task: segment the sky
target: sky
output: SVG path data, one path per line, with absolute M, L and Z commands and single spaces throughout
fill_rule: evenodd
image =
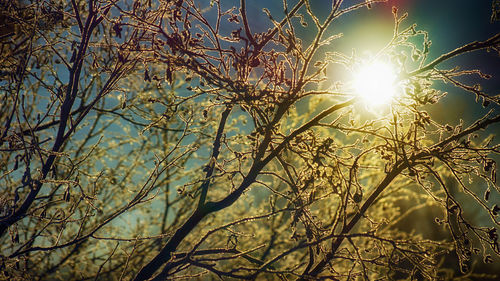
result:
M 403 28 L 415 23 L 417 24 L 417 30 L 426 30 L 432 43 L 426 63 L 444 54 L 473 41 L 483 41 L 494 35 L 500 31 L 500 21 L 491 22 L 492 6 L 492 0 L 388 0 L 387 2 L 374 4 L 371 9 L 364 8 L 341 17 L 334 25 L 333 32 L 341 32 L 345 35 L 334 44 L 349 56 L 352 48 L 357 49 L 357 56 L 366 53 L 375 54 L 391 40 L 394 24 L 392 10 L 393 6 L 397 7 L 399 17 L 407 11 L 408 17 L 402 24 Z M 455 57 L 437 67 L 441 69 L 452 68 L 458 65 L 463 69 L 479 69 L 485 73 L 493 75 L 491 80 L 480 80 L 475 77 L 466 77 L 461 80 L 465 82 L 476 83 L 480 82 L 487 94 L 492 95 L 500 95 L 500 58 L 496 53 L 482 50 Z M 442 104 L 437 106 L 435 112 L 447 112 L 448 116 L 441 117 L 457 121 L 462 118 L 466 120 L 472 120 L 485 111 L 479 103 L 475 104 L 473 95 L 448 84 L 437 82 L 434 87 L 448 93 Z M 328 11 L 330 1 L 310 1 L 318 11 Z M 345 0 L 344 5 L 352 5 L 361 1 Z M 437 108 L 443 105 L 447 108 Z M 456 109 L 450 112 L 450 108 Z
M 336 50 L 340 49 L 349 56 L 352 48 L 357 48 L 358 55 L 364 52 L 375 53 L 385 46 L 392 36 L 394 22 L 392 12 L 392 7 L 397 6 L 399 16 L 408 13 L 408 17 L 401 26 L 406 27 L 416 23 L 418 29 L 427 31 L 432 42 L 427 63 L 444 54 L 473 41 L 483 41 L 500 32 L 500 21 L 491 22 L 492 6 L 492 0 L 389 0 L 385 3 L 378 3 L 370 9 L 363 8 L 359 10 L 341 17 L 332 26 L 332 34 L 341 32 L 345 35 L 327 47 Z M 448 84 L 437 82 L 433 87 L 449 94 L 439 103 L 428 110 L 434 118 L 438 118 L 440 122 L 457 125 L 460 119 L 464 120 L 466 125 L 471 123 L 493 106 L 483 108 L 480 101 L 476 104 L 474 95 Z M 497 53 L 482 50 L 456 57 L 438 66 L 439 69 L 451 68 L 458 65 L 463 69 L 478 69 L 494 77 L 487 81 L 476 78 L 462 80 L 470 82 L 481 82 L 487 94 L 494 95 L 500 94 L 500 59 Z M 248 13 L 260 18 L 252 23 L 259 22 L 262 26 L 252 26 L 253 30 L 268 28 L 264 25 L 270 21 L 261 11 L 263 6 L 268 7 L 277 21 L 282 18 L 282 1 L 253 0 L 248 2 Z M 311 0 L 311 4 L 314 10 L 318 12 L 319 17 L 325 17 L 331 5 L 331 1 L 321 0 Z M 314 32 L 310 25 L 302 30 L 297 29 L 299 34 L 305 41 L 308 36 L 312 36 Z M 495 125 L 484 134 L 494 133 L 500 131 L 500 125 Z M 344 0 L 345 7 L 361 0 Z M 291 6 L 298 1 L 288 0 Z M 496 108 L 497 114 L 500 109 Z
M 450 51 L 458 47 L 476 40 L 483 41 L 500 32 L 500 21 L 491 22 L 492 6 L 492 0 L 476 0 L 472 1 L 466 0 L 406 0 L 402 1 L 390 0 L 388 5 L 401 4 L 409 13 L 409 20 L 417 23 L 419 27 L 429 32 L 429 36 L 432 41 L 431 52 L 431 58 L 435 58 L 441 53 Z M 459 64 L 464 68 L 477 68 L 486 73 L 493 75 L 493 78 L 487 81 L 480 81 L 487 93 L 491 95 L 500 94 L 500 58 L 496 53 L 483 50 L 458 57 L 442 65 L 451 67 Z M 482 110 L 480 106 L 473 106 L 471 94 L 448 85 L 438 85 L 442 89 L 449 92 L 447 103 L 453 106 L 456 110 L 454 118 L 466 118 L 465 113 L 470 113 L 473 118 Z
M 427 31 L 432 43 L 427 63 L 444 54 L 473 41 L 483 41 L 500 32 L 500 21 L 490 22 L 492 11 L 492 0 L 390 0 L 385 3 L 378 3 L 369 10 L 364 8 L 342 17 L 333 24 L 331 35 L 341 32 L 345 35 L 328 47 L 334 50 L 341 50 L 349 56 L 352 48 L 356 48 L 358 53 L 369 52 L 375 53 L 386 45 L 391 38 L 394 25 L 392 10 L 393 5 L 398 8 L 400 16 L 408 11 L 408 17 L 403 24 L 403 28 L 415 23 L 418 29 Z M 464 119 L 467 125 L 491 108 L 482 109 L 481 102 L 475 103 L 473 94 L 443 83 L 438 83 L 433 87 L 449 93 L 444 99 L 430 110 L 431 114 L 442 122 L 457 125 L 460 119 Z M 478 69 L 494 76 L 489 81 L 480 80 L 486 92 L 491 95 L 500 95 L 500 59 L 497 53 L 482 50 L 454 58 L 438 66 L 441 69 L 451 68 L 459 64 L 462 69 Z M 282 20 L 282 1 L 258 0 L 247 0 L 247 11 L 252 19 L 252 31 L 267 31 L 269 20 L 261 11 L 263 6 L 269 9 L 276 20 Z M 322 0 L 311 0 L 311 4 L 320 17 L 324 17 L 329 10 L 332 1 Z M 302 30 L 297 29 L 299 36 L 305 40 L 315 34 L 310 25 Z M 500 126 L 496 125 L 484 134 L 499 132 Z M 345 5 L 361 1 L 344 0 Z M 417 221 L 415 226 L 421 229 L 423 224 Z M 291 6 L 298 0 L 287 0 Z M 474 81 L 479 82 L 476 76 Z M 496 108 L 496 114 L 500 109 Z M 472 81 L 467 79 L 463 81 Z
M 420 28 L 428 31 L 430 37 L 433 42 L 431 50 L 432 54 L 436 55 L 440 52 L 452 50 L 457 47 L 476 40 L 484 40 L 494 35 L 500 31 L 500 20 L 492 23 L 490 19 L 492 12 L 492 0 L 389 0 L 387 4 L 380 6 L 397 6 L 401 5 L 403 10 L 407 11 L 409 15 L 408 21 L 416 22 Z M 491 62 L 487 67 L 488 70 L 499 72 L 499 57 L 491 53 L 482 52 L 482 56 L 478 57 L 485 59 L 480 63 Z
M 354 47 L 362 52 L 368 50 L 373 52 L 383 47 L 392 36 L 393 21 L 392 10 L 393 5 L 399 8 L 399 16 L 408 11 L 408 18 L 404 21 L 403 26 L 408 26 L 416 22 L 418 29 L 426 30 L 432 43 L 429 60 L 463 45 L 476 40 L 484 40 L 500 31 L 500 21 L 490 22 L 493 0 L 388 0 L 387 2 L 374 4 L 371 9 L 364 8 L 341 17 L 334 25 L 333 32 L 344 32 L 344 37 L 333 47 L 338 47 L 347 51 Z M 265 31 L 269 27 L 269 21 L 262 11 L 263 6 L 268 8 L 277 21 L 282 19 L 282 1 L 250 0 L 247 4 L 247 12 L 254 20 L 252 25 L 253 31 Z M 468 54 L 459 58 L 455 61 L 450 61 L 448 65 L 455 65 L 460 64 L 472 67 L 479 65 L 487 72 L 491 74 L 500 73 L 499 65 L 500 65 L 499 57 L 493 53 L 482 51 L 475 54 Z M 311 0 L 311 4 L 320 17 L 329 11 L 332 2 L 328 0 Z M 499 89 L 499 79 L 495 81 L 488 81 L 488 89 Z M 361 2 L 363 0 L 345 0 L 343 5 L 346 6 Z M 308 25 L 304 30 L 304 37 L 313 33 Z M 288 0 L 291 7 L 297 0 Z

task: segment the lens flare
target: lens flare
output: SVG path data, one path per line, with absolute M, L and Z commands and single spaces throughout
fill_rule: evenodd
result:
M 353 84 L 355 92 L 370 106 L 378 106 L 388 104 L 397 93 L 396 89 L 397 89 L 396 81 L 397 75 L 393 68 L 390 64 L 379 61 L 376 61 L 369 64 L 364 65 L 359 68 L 355 74 Z

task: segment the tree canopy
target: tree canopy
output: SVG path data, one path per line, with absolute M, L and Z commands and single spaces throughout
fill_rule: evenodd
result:
M 387 1 L 272 1 L 196 0 L 57 0 L 35 1 L 20 0 L 0 2 L 0 263 L 2 280 L 343 280 L 493 278 L 500 254 L 498 238 L 500 202 L 497 168 L 500 145 L 496 136 L 500 121 L 500 97 L 481 84 L 499 79 L 482 70 L 482 62 L 471 68 L 456 63 L 458 57 L 480 54 L 497 61 L 500 54 L 500 33 L 431 56 L 431 39 L 428 33 L 406 19 L 409 15 L 392 7 L 393 30 L 383 47 L 372 53 L 355 52 L 359 46 L 340 47 L 350 28 L 341 22 Z M 470 107 L 460 120 L 448 117 L 456 110 L 446 105 L 459 91 Z M 498 10 L 494 0 L 491 18 L 495 21 Z

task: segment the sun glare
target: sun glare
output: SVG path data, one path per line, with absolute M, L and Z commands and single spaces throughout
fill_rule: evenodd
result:
M 355 75 L 353 83 L 356 94 L 363 98 L 364 101 L 370 106 L 378 106 L 388 104 L 396 94 L 396 73 L 391 65 L 380 61 L 376 61 L 369 64 L 364 65 L 357 70 L 354 74 Z

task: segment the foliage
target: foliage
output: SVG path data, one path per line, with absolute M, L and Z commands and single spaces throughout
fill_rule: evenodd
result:
M 474 77 L 475 81 L 492 78 L 479 70 L 442 67 L 442 63 L 462 54 L 486 49 L 499 53 L 500 35 L 462 46 L 429 62 L 430 41 L 426 32 L 405 23 L 394 7 L 394 38 L 373 58 L 388 60 L 397 67 L 401 94 L 379 114 L 370 113 L 359 97 L 348 90 L 345 73 L 352 71 L 364 58 L 334 49 L 342 34 L 334 33 L 332 25 L 345 15 L 384 1 L 368 1 L 357 4 L 330 1 L 328 13 L 320 15 L 309 1 L 283 2 L 283 13 L 265 9 L 268 27 L 247 12 L 246 3 L 226 1 L 164 1 L 50 0 L 44 1 L 2 1 L 0 49 L 1 124 L 0 147 L 0 234 L 2 278 L 8 280 L 43 279 L 157 280 L 166 279 L 213 279 L 314 280 L 327 277 L 333 280 L 362 279 L 449 279 L 461 274 L 448 269 L 443 257 L 454 251 L 462 274 L 474 276 L 471 260 L 480 255 L 489 264 L 500 255 L 498 236 L 499 191 L 496 161 L 500 146 L 489 128 L 500 122 L 499 99 L 474 84 L 465 84 L 463 77 Z M 472 121 L 443 120 L 435 115 L 449 97 L 432 85 L 441 80 L 471 93 L 471 100 L 485 107 Z M 435 216 L 435 234 L 405 228 L 404 222 L 423 209 Z M 487 220 L 475 221 L 470 212 L 481 212 Z

